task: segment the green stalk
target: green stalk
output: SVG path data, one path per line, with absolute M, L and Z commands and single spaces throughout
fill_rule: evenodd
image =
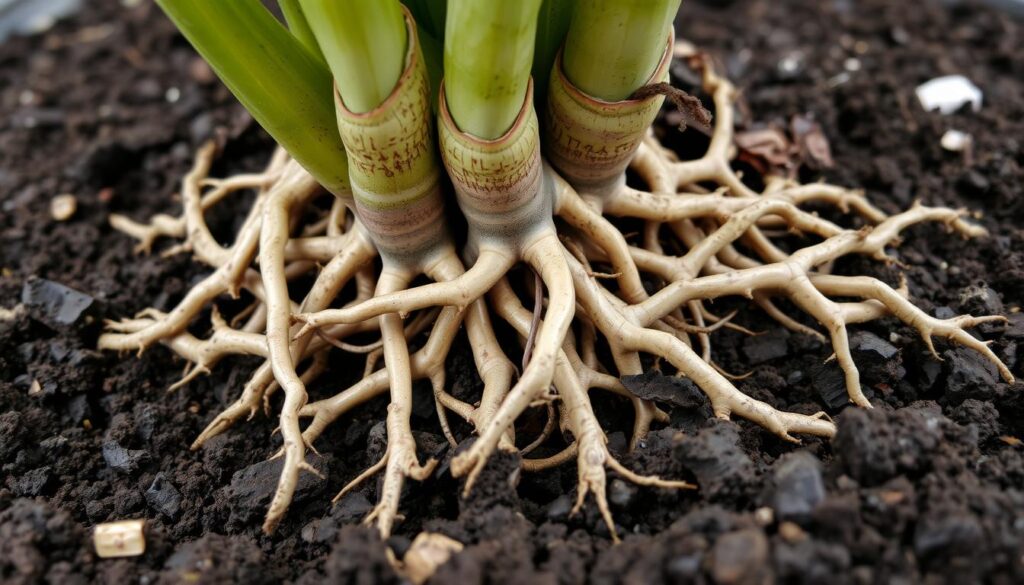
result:
M 649 80 L 665 52 L 668 34 L 681 0 L 578 0 L 570 26 L 563 55 L 563 70 L 570 81 L 578 88 L 591 96 L 607 101 L 620 101 L 626 99 Z
M 325 61 L 316 40 L 302 10 L 298 0 L 278 0 L 278 4 L 281 9 L 289 29 L 294 36 L 299 40 L 302 45 L 321 61 Z
M 533 58 L 540 0 L 449 0 L 444 50 L 445 96 L 451 116 L 460 130 L 486 140 L 496 139 L 508 131 L 522 109 L 527 90 Z
M 339 195 L 349 193 L 347 158 L 336 127 L 330 72 L 258 2 L 195 0 L 156 0 L 160 6 L 241 103 L 282 147 L 328 190 Z
M 574 0 L 543 0 L 538 19 L 538 24 L 532 72 L 534 84 L 534 97 L 535 105 L 540 113 L 546 106 L 548 83 L 558 52 L 563 45 L 568 31 L 574 4 Z
M 443 41 L 447 9 L 447 0 L 401 0 L 417 22 L 421 44 L 423 39 L 424 33 L 439 42 Z
M 380 105 L 392 92 L 404 69 L 408 39 L 401 3 L 397 0 L 299 0 L 304 12 L 335 79 L 338 90 L 347 109 L 355 113 L 366 113 Z

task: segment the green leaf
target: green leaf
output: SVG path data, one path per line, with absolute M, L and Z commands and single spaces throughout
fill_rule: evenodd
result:
M 405 19 L 398 0 L 300 0 L 300 4 L 334 77 L 342 99 L 349 110 L 356 113 L 365 113 L 377 107 L 391 94 L 405 67 L 406 48 L 408 43 Z
M 160 6 L 259 124 L 297 161 L 326 188 L 335 193 L 347 193 L 349 189 L 347 159 L 337 129 L 330 71 L 319 61 L 260 3 L 247 0 L 156 0 Z
M 563 56 L 563 69 L 568 79 L 583 92 L 603 100 L 616 101 L 625 99 L 647 82 L 664 55 L 669 32 L 681 0 L 578 0 L 570 25 Z
M 446 28 L 444 58 L 445 98 L 453 119 L 460 130 L 488 140 L 498 138 L 508 130 L 522 109 L 533 63 L 538 15 L 541 0 L 520 0 L 496 3 L 491 0 L 450 0 Z
M 290 31 L 311 53 L 326 65 L 326 63 L 315 38 L 303 12 L 299 4 L 299 0 L 277 0 Z

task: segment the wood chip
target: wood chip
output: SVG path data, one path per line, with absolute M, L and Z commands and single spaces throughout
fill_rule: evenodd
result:
M 145 540 L 143 531 L 145 523 L 145 519 L 138 519 L 99 524 L 95 527 L 93 536 L 95 551 L 100 558 L 113 558 L 139 556 L 145 552 Z
M 782 538 L 791 544 L 803 541 L 807 536 L 805 531 L 798 525 L 792 522 L 783 522 L 779 527 L 779 533 Z
M 422 532 L 416 537 L 404 557 L 405 575 L 416 585 L 420 585 L 428 580 L 436 571 L 439 567 L 448 561 L 452 554 L 463 551 L 463 544 L 442 534 Z
M 74 195 L 68 194 L 63 194 L 55 197 L 51 200 L 50 207 L 50 211 L 51 215 L 54 220 L 63 222 L 71 218 L 75 213 L 77 209 L 77 200 Z
M 882 501 L 889 505 L 893 505 L 897 504 L 901 502 L 905 499 L 905 493 L 893 490 L 885 490 L 880 493 Z

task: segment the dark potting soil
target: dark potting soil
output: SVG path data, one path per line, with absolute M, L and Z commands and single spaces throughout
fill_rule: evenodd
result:
M 130 9 L 108 0 L 39 36 L 10 39 L 0 47 L 0 307 L 12 311 L 0 319 L 0 583 L 167 582 L 396 582 L 384 553 L 388 545 L 400 555 L 420 530 L 442 531 L 468 545 L 433 577 L 437 583 L 759 583 L 1024 582 L 1024 444 L 1024 388 L 1002 383 L 992 367 L 971 352 L 939 342 L 937 362 L 912 330 L 889 321 L 852 328 L 852 344 L 875 410 L 844 408 L 837 368 L 823 364 L 831 349 L 804 336 L 783 332 L 757 311 L 742 311 L 737 321 L 768 334 L 751 339 L 725 330 L 713 335 L 716 360 L 732 372 L 754 371 L 740 389 L 781 408 L 810 413 L 825 408 L 838 420 L 837 438 L 788 445 L 751 423 L 710 420 L 706 402 L 691 386 L 650 375 L 628 381 L 633 391 L 666 399 L 674 421 L 622 460 L 636 470 L 697 480 L 701 491 L 680 493 L 640 488 L 609 475 L 609 498 L 625 542 L 613 547 L 591 502 L 579 516 L 569 517 L 576 477 L 574 466 L 535 475 L 518 473 L 514 458 L 498 458 L 468 502 L 457 498 L 458 485 L 447 472 L 406 490 L 397 535 L 385 544 L 357 523 L 376 499 L 374 482 L 331 507 L 330 496 L 382 452 L 384 402 L 377 400 L 345 418 L 317 444 L 322 456 L 310 460 L 328 479 L 305 476 L 287 518 L 272 537 L 259 530 L 279 464 L 265 460 L 278 444 L 267 416 L 237 426 L 196 453 L 187 449 L 192 439 L 239 391 L 255 362 L 235 359 L 174 393 L 165 392 L 184 365 L 160 347 L 139 358 L 94 351 L 102 319 L 126 317 L 147 306 L 170 308 L 206 271 L 186 257 L 135 256 L 130 239 L 107 226 L 112 211 L 143 219 L 157 212 L 179 213 L 173 194 L 199 143 L 215 136 L 225 145 L 215 175 L 258 170 L 273 146 L 150 2 Z M 1007 313 L 1011 322 L 978 329 L 1016 373 L 1024 339 L 1024 314 L 1019 313 L 1024 285 L 1024 73 L 1022 24 L 988 9 L 872 0 L 693 1 L 684 2 L 679 34 L 714 54 L 744 93 L 744 124 L 788 127 L 793 116 L 812 116 L 821 126 L 837 164 L 823 176 L 841 185 L 864 187 L 873 202 L 892 212 L 920 201 L 980 210 L 991 237 L 962 243 L 933 225 L 912 228 L 898 251 L 914 301 L 937 316 L 954 312 Z M 951 73 L 963 73 L 986 92 L 982 109 L 943 116 L 922 112 L 912 90 L 924 80 Z M 148 517 L 147 553 L 120 561 L 98 559 L 91 550 L 90 529 L 96 522 Z M 621 453 L 630 427 L 615 400 L 594 398 L 613 445 Z M 448 454 L 428 406 L 415 415 L 421 454 Z M 248 200 L 242 196 L 210 214 L 215 233 L 230 237 Z M 898 269 L 855 258 L 836 268 L 898 282 Z M 77 196 L 78 212 L 66 223 L 51 220 L 48 201 L 61 192 Z M 698 152 L 704 139 L 694 130 L 680 135 L 661 124 L 666 142 L 684 154 Z M 451 358 L 451 383 L 473 388 L 465 344 Z M 974 137 L 969 154 L 944 151 L 939 138 L 952 128 Z M 354 368 L 342 362 L 311 393 L 336 391 Z M 675 82 L 686 88 L 693 77 L 679 67 Z

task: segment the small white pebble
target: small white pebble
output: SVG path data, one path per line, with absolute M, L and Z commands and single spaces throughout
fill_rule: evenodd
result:
M 786 73 L 795 73 L 799 68 L 800 64 L 799 57 L 792 55 L 790 55 L 783 58 L 779 63 L 779 69 Z
M 940 269 L 944 271 L 949 269 L 949 265 L 948 262 L 944 261 L 943 260 L 940 264 Z
M 37 95 L 30 89 L 27 89 L 20 92 L 18 100 L 20 105 L 24 106 L 28 106 L 33 104 Z
M 34 396 L 38 395 L 42 393 L 42 389 L 41 385 L 39 381 L 34 378 L 30 385 L 28 392 L 28 396 Z
M 20 316 L 20 314 L 24 312 L 24 305 L 19 304 L 10 309 L 0 306 L 0 322 L 5 322 L 12 321 Z M 8 268 L 0 269 L 0 276 L 5 277 L 5 278 L 10 276 L 10 272 Z
M 56 18 L 52 15 L 48 14 L 41 14 L 27 22 L 26 31 L 30 34 L 37 34 L 45 32 L 52 28 L 56 22 Z
M 180 89 L 176 87 L 171 87 L 166 91 L 165 96 L 166 101 L 170 103 L 175 103 L 180 99 L 181 95 Z
M 680 39 L 675 41 L 673 48 L 673 58 L 683 59 L 691 57 L 698 53 L 696 46 L 692 43 L 682 39 Z
M 851 72 L 858 72 L 861 68 L 861 63 L 858 59 L 854 58 L 847 58 L 844 62 L 844 70 Z
M 771 525 L 774 521 L 774 510 L 770 507 L 764 506 L 755 510 L 754 515 L 755 522 L 760 526 L 764 527 Z
M 955 113 L 965 104 L 970 104 L 972 110 L 977 111 L 981 109 L 983 98 L 983 92 L 963 75 L 950 75 L 929 80 L 916 88 L 915 92 L 923 108 L 927 111 L 937 110 L 944 115 Z
M 93 537 L 95 552 L 101 558 L 110 558 L 139 556 L 145 552 L 145 540 L 143 532 L 145 520 L 139 519 L 100 524 L 95 527 Z
M 73 194 L 63 194 L 55 197 L 51 200 L 50 207 L 51 216 L 54 220 L 62 222 L 71 218 L 75 213 L 77 209 L 77 200 Z
M 940 143 L 945 150 L 953 152 L 962 152 L 970 146 L 973 140 L 971 135 L 957 130 L 947 130 L 941 138 Z

